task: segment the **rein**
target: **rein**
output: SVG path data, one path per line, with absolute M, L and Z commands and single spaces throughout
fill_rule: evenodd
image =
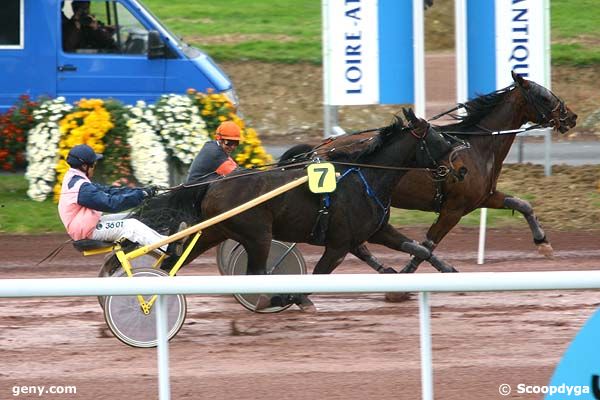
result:
M 430 172 L 432 173 L 441 174 L 441 176 L 445 176 L 448 172 L 446 166 L 440 166 L 436 169 L 421 167 L 395 167 L 379 165 L 347 162 L 326 161 L 332 164 L 348 166 L 355 167 L 367 168 L 378 169 L 395 170 L 400 171 L 413 171 L 411 170 L 420 171 Z
M 515 129 L 509 130 L 504 130 L 494 131 L 478 126 L 483 130 L 479 131 L 466 132 L 456 131 L 450 131 L 442 130 L 441 133 L 447 134 L 467 136 L 489 136 L 510 135 L 514 135 L 532 130 L 543 128 L 553 127 L 553 123 L 548 123 L 544 124 L 537 124 L 524 128 Z

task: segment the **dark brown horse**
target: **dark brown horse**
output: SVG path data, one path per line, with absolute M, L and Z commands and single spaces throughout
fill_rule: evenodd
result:
M 294 189 L 203 231 L 187 262 L 228 238 L 242 243 L 248 255 L 248 274 L 265 274 L 266 263 L 272 239 L 290 242 L 300 242 L 318 244 L 325 247 L 325 251 L 312 272 L 318 274 L 330 274 L 342 261 L 348 252 L 352 252 L 367 240 L 384 243 L 388 246 L 428 260 L 438 269 L 450 272 L 455 270 L 436 258 L 429 250 L 404 236 L 388 224 L 390 202 L 393 189 L 407 172 L 403 167 L 416 167 L 415 150 L 427 128 L 426 123 L 408 129 L 399 117 L 394 123 L 382 129 L 367 146 L 356 152 L 339 152 L 330 158 L 340 176 L 336 190 L 327 196 L 327 228 L 319 239 L 315 239 L 315 222 L 322 209 L 323 197 L 310 192 L 306 184 Z M 243 171 L 238 175 L 211 183 L 203 200 L 197 199 L 202 186 L 184 187 L 153 199 L 137 214 L 140 219 L 156 229 L 161 230 L 161 222 L 180 219 L 187 214 L 186 220 L 194 222 L 220 214 L 306 174 L 304 168 L 280 168 L 251 175 Z M 306 295 L 294 296 L 281 295 L 273 305 L 282 305 L 294 302 L 305 308 L 312 308 L 312 304 Z
M 433 179 L 430 173 L 416 170 L 408 172 L 394 189 L 390 205 L 397 208 L 439 212 L 439 217 L 429 229 L 422 244 L 432 251 L 463 216 L 478 208 L 511 209 L 521 212 L 528 223 L 539 251 L 546 256 L 551 256 L 553 250 L 529 203 L 525 200 L 497 191 L 496 186 L 503 162 L 515 138 L 515 133 L 502 133 L 501 131 L 516 130 L 526 123 L 531 122 L 544 126 L 551 126 L 562 133 L 575 126 L 577 116 L 551 91 L 535 83 L 513 74 L 514 83 L 506 88 L 477 98 L 462 105 L 467 115 L 453 115 L 459 122 L 451 125 L 433 126 L 435 130 L 448 133 L 462 140 L 465 144 L 450 152 L 445 164 L 453 171 L 443 179 Z M 289 150 L 281 159 L 290 158 L 299 153 L 311 156 L 329 157 L 339 149 L 364 146 L 374 133 L 364 133 L 357 135 L 345 135 L 326 141 L 310 150 L 299 145 Z M 381 271 L 383 267 L 369 252 L 364 245 L 355 250 L 358 256 L 374 268 Z M 422 260 L 415 256 L 402 272 L 413 272 Z

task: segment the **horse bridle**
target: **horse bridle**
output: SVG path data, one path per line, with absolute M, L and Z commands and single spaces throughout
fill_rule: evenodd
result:
M 535 109 L 538 119 L 537 123 L 541 125 L 541 126 L 550 127 L 557 129 L 568 119 L 568 113 L 564 101 L 557 96 L 550 90 L 546 89 L 557 101 L 556 107 L 546 110 L 536 101 L 530 91 L 532 89 L 526 89 L 521 85 L 517 85 L 519 88 L 521 93 L 528 103 Z M 540 90 L 536 85 L 535 90 Z

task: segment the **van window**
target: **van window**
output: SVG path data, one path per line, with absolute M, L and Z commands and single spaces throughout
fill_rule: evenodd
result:
M 23 0 L 2 0 L 0 3 L 0 48 L 23 48 L 23 34 L 22 30 L 23 22 Z
M 147 51 L 148 31 L 127 8 L 117 1 L 110 0 L 106 1 L 74 1 L 70 2 L 71 10 L 68 9 L 68 2 L 63 10 L 63 51 L 68 52 L 85 53 L 132 54 L 145 55 Z

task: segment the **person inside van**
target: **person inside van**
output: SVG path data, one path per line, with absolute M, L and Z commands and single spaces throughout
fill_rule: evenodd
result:
M 156 188 L 123 188 L 106 186 L 91 182 L 97 162 L 103 156 L 95 153 L 91 147 L 85 144 L 81 144 L 73 147 L 69 152 L 66 160 L 70 167 L 63 180 L 58 207 L 60 217 L 70 237 L 75 241 L 86 239 L 113 242 L 124 238 L 141 245 L 150 245 L 166 238 L 137 219 L 129 218 L 127 213 L 120 212 L 140 205 L 145 198 L 156 194 Z M 184 241 L 179 241 L 160 248 L 170 255 L 180 256 Z M 183 222 L 179 227 L 179 232 L 188 226 Z M 119 213 L 103 215 L 102 212 Z
M 90 1 L 75 1 L 71 3 L 73 15 L 70 19 L 66 18 L 63 13 L 63 48 L 65 52 L 74 52 L 81 49 L 94 50 L 101 52 L 113 52 L 117 50 L 117 46 L 113 37 L 114 27 L 104 25 L 101 21 L 98 21 L 94 15 L 90 13 Z

